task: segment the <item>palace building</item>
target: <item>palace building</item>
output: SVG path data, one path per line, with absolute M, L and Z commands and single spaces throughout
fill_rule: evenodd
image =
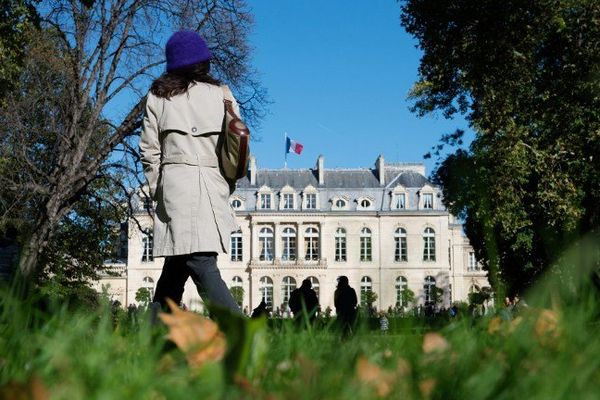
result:
M 424 163 L 385 163 L 383 156 L 378 157 L 373 168 L 339 169 L 326 169 L 324 157 L 320 155 L 313 169 L 258 169 L 255 158 L 251 158 L 248 176 L 240 181 L 230 200 L 241 229 L 232 234 L 229 254 L 220 255 L 218 262 L 222 276 L 229 287 L 242 287 L 243 296 L 242 307 L 252 310 L 264 299 L 273 309 L 280 307 L 285 308 L 291 292 L 307 278 L 312 281 L 323 310 L 328 306 L 334 309 L 334 290 L 339 276 L 346 275 L 359 296 L 371 290 L 378 296 L 374 306 L 385 311 L 390 307 L 424 305 L 443 293 L 437 306 L 448 307 L 453 301 L 467 301 L 468 293 L 489 286 L 485 273 L 478 262 L 459 221 L 443 207 L 441 188 L 426 180 Z M 105 276 L 97 284 L 123 305 L 136 304 L 136 294 L 142 286 L 153 292 L 161 272 L 163 258 L 152 258 L 152 227 L 151 204 L 136 198 L 136 219 L 128 222 L 126 262 L 110 264 L 115 276 Z M 201 309 L 202 302 L 190 278 L 187 283 L 182 303 L 191 309 Z M 408 287 L 415 295 L 415 304 L 402 304 L 401 291 Z

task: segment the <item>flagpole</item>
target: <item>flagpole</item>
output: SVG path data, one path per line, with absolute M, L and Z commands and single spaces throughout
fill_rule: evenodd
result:
M 284 169 L 287 169 L 287 156 L 288 152 L 287 143 L 287 132 L 284 132 L 284 136 L 285 136 L 284 140 L 285 146 L 285 154 Z

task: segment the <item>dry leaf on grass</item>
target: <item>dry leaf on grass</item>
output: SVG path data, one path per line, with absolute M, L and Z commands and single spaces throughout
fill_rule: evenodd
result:
M 439 334 L 434 332 L 426 333 L 423 340 L 423 346 L 422 346 L 424 354 L 429 354 L 433 352 L 446 350 L 449 346 L 448 342 L 443 336 Z
M 419 383 L 419 388 L 423 397 L 428 398 L 429 398 L 431 394 L 435 388 L 437 381 L 433 378 L 429 378 L 424 380 Z
M 0 399 L 21 400 L 49 400 L 49 394 L 47 389 L 39 377 L 33 376 L 27 383 L 10 382 L 0 387 Z
M 557 338 L 559 334 L 559 319 L 558 315 L 555 311 L 547 309 L 543 309 L 539 314 L 535 324 L 534 331 L 537 338 L 542 344 L 547 344 L 549 339 Z
M 496 316 L 489 321 L 488 328 L 488 333 L 490 334 L 494 334 L 500 332 L 502 327 L 503 321 L 501 317 L 497 316 Z
M 179 309 L 175 303 L 169 299 L 166 300 L 172 312 L 171 314 L 163 313 L 159 315 L 161 319 L 169 328 L 169 333 L 167 337 L 175 343 L 186 355 L 187 360 L 191 367 L 200 367 L 208 362 L 215 362 L 219 361 L 224 357 L 226 350 L 226 339 L 224 335 L 218 328 L 216 323 L 195 313 Z
M 357 376 L 360 382 L 374 387 L 378 396 L 380 397 L 384 397 L 390 393 L 394 383 L 395 377 L 393 373 L 384 370 L 375 364 L 371 363 L 364 357 L 360 357 L 357 362 L 356 369 Z

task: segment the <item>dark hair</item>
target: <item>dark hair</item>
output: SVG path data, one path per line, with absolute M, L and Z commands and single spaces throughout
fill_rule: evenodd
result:
M 151 93 L 160 98 L 164 98 L 169 99 L 174 96 L 187 92 L 190 85 L 195 82 L 202 82 L 220 86 L 221 82 L 210 75 L 210 61 L 205 61 L 190 66 L 166 72 L 154 81 L 150 89 Z

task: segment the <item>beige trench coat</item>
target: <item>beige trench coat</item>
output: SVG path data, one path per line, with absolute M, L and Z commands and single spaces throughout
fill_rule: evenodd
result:
M 223 91 L 221 87 L 203 83 L 198 83 L 191 86 L 186 94 L 175 96 L 168 100 L 148 94 L 140 144 L 141 157 L 151 196 L 157 203 L 154 219 L 154 247 L 153 252 L 155 257 L 189 254 L 196 252 L 228 252 L 231 231 L 238 229 L 229 201 L 229 186 L 219 171 L 216 153 L 216 147 L 224 116 Z M 234 110 L 239 113 L 238 106 L 234 99 Z

